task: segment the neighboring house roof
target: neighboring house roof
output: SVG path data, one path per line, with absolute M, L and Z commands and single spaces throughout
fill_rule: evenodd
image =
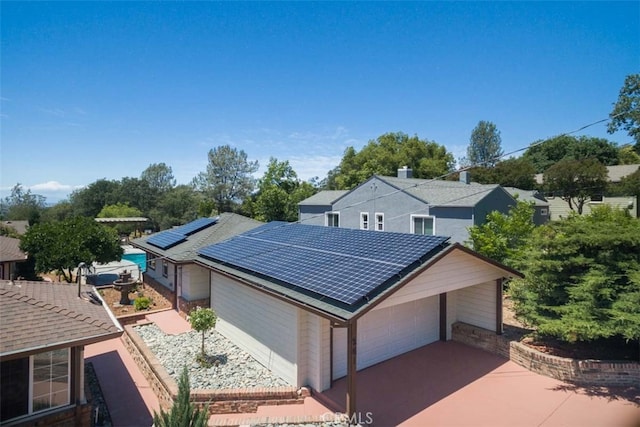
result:
M 87 286 L 81 286 L 81 298 L 78 297 L 78 288 L 76 284 L 22 281 L 11 282 L 7 281 L 0 281 L 0 356 L 7 357 L 18 354 L 30 354 L 40 352 L 44 349 L 62 348 L 93 343 L 120 336 L 123 330 L 104 303 L 100 305 L 92 301 L 88 294 L 95 288 Z
M 621 165 L 607 166 L 608 178 L 609 182 L 620 182 L 622 178 L 632 174 L 640 168 L 640 164 L 634 164 L 630 165 Z M 544 184 L 544 173 L 540 173 L 535 175 L 535 179 L 537 184 Z
M 0 236 L 0 262 L 23 261 L 27 259 L 27 255 L 19 248 L 20 243 L 20 239 L 4 236 Z
M 497 189 L 502 189 L 498 184 L 484 184 L 472 183 L 468 184 L 458 181 L 450 181 L 438 180 L 376 176 L 379 179 L 398 189 L 419 199 L 432 206 L 461 207 L 472 207 L 476 205 L 483 199 L 492 192 Z
M 512 187 L 502 187 L 513 197 L 518 196 L 518 200 L 529 202 L 534 202 L 536 207 L 548 207 L 549 204 L 544 197 L 539 191 L 535 190 L 523 190 L 518 188 Z
M 349 190 L 323 190 L 308 198 L 300 202 L 299 205 L 331 205 L 338 199 L 349 192 Z
M 6 227 L 8 227 L 14 229 L 17 233 L 21 235 L 25 234 L 28 228 L 29 228 L 29 224 L 27 220 L 21 220 L 13 221 L 9 220 L 11 221 L 1 221 L 1 224 Z
M 264 223 L 233 213 L 222 213 L 214 223 L 192 234 L 187 236 L 179 243 L 164 250 L 149 243 L 148 240 L 159 233 L 156 233 L 136 239 L 130 242 L 131 245 L 144 250 L 165 257 L 175 263 L 194 261 L 197 250 L 205 246 L 220 242 L 236 235 L 254 229 Z
M 370 303 L 385 297 L 446 254 L 454 250 L 462 250 L 497 266 L 505 271 L 505 275 L 521 275 L 516 271 L 489 260 L 457 244 L 448 244 L 448 237 L 386 232 L 382 233 L 353 229 L 307 225 L 295 223 L 269 223 L 259 228 L 235 237 L 227 241 L 201 249 L 195 262 L 252 284 L 297 304 L 314 309 L 342 322 L 355 317 L 366 309 Z

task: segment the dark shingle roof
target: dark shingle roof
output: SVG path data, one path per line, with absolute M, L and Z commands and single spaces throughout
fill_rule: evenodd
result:
M 38 352 L 45 348 L 60 347 L 103 341 L 121 335 L 122 329 L 106 306 L 92 303 L 86 295 L 94 288 L 82 285 L 81 292 L 82 297 L 78 298 L 78 289 L 76 284 L 22 281 L 12 282 L 0 280 L 0 355 L 25 354 Z
M 427 179 L 405 178 L 378 176 L 379 179 L 433 206 L 464 207 L 473 207 L 493 191 L 501 187 L 496 184 L 484 184 L 472 183 L 468 184 L 458 181 L 431 180 Z
M 186 237 L 184 241 L 164 250 L 147 242 L 148 239 L 154 235 L 147 236 L 131 241 L 131 245 L 149 252 L 165 256 L 170 260 L 174 262 L 187 262 L 195 259 L 197 250 L 205 246 L 219 242 L 264 224 L 263 223 L 234 213 L 222 213 L 217 222 L 201 230 Z
M 24 261 L 27 257 L 25 253 L 19 249 L 20 239 L 13 238 L 4 236 L 0 236 L 0 262 L 20 261 Z

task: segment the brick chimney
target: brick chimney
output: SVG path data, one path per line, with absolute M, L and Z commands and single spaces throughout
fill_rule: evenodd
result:
M 403 166 L 402 168 L 398 169 L 397 173 L 397 177 L 400 178 L 412 178 L 412 169 L 407 167 L 408 166 Z
M 468 171 L 463 171 L 459 173 L 459 181 L 465 183 L 465 184 L 469 184 L 471 183 L 471 179 L 470 174 Z

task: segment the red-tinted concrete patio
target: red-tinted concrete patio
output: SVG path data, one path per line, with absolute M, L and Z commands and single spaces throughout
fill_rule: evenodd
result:
M 358 393 L 357 401 L 360 420 L 364 422 L 371 419 L 376 427 L 397 425 L 414 426 L 605 426 L 640 427 L 640 391 L 580 388 L 533 373 L 503 358 L 454 342 L 437 342 L 359 372 L 357 376 Z M 115 426 L 151 426 L 151 414 L 159 408 L 157 399 L 119 339 L 88 346 L 85 352 L 87 360 L 93 362 Z M 307 399 L 303 405 L 263 406 L 255 414 L 234 414 L 211 416 L 210 425 L 236 425 L 248 420 L 265 421 L 284 417 L 301 420 L 308 416 L 318 419 L 330 412 L 344 410 L 345 380 L 341 379 L 335 382 L 331 390 Z M 149 317 L 166 333 L 180 333 L 189 329 L 188 324 L 173 310 Z

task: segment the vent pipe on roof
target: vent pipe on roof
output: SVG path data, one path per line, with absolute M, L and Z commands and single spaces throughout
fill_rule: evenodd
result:
M 398 169 L 397 173 L 397 177 L 399 178 L 403 178 L 407 179 L 408 178 L 412 178 L 412 169 L 407 166 L 403 166 L 402 168 Z
M 461 171 L 459 175 L 459 181 L 465 183 L 465 184 L 469 184 L 471 183 L 471 179 L 470 174 L 468 171 Z

